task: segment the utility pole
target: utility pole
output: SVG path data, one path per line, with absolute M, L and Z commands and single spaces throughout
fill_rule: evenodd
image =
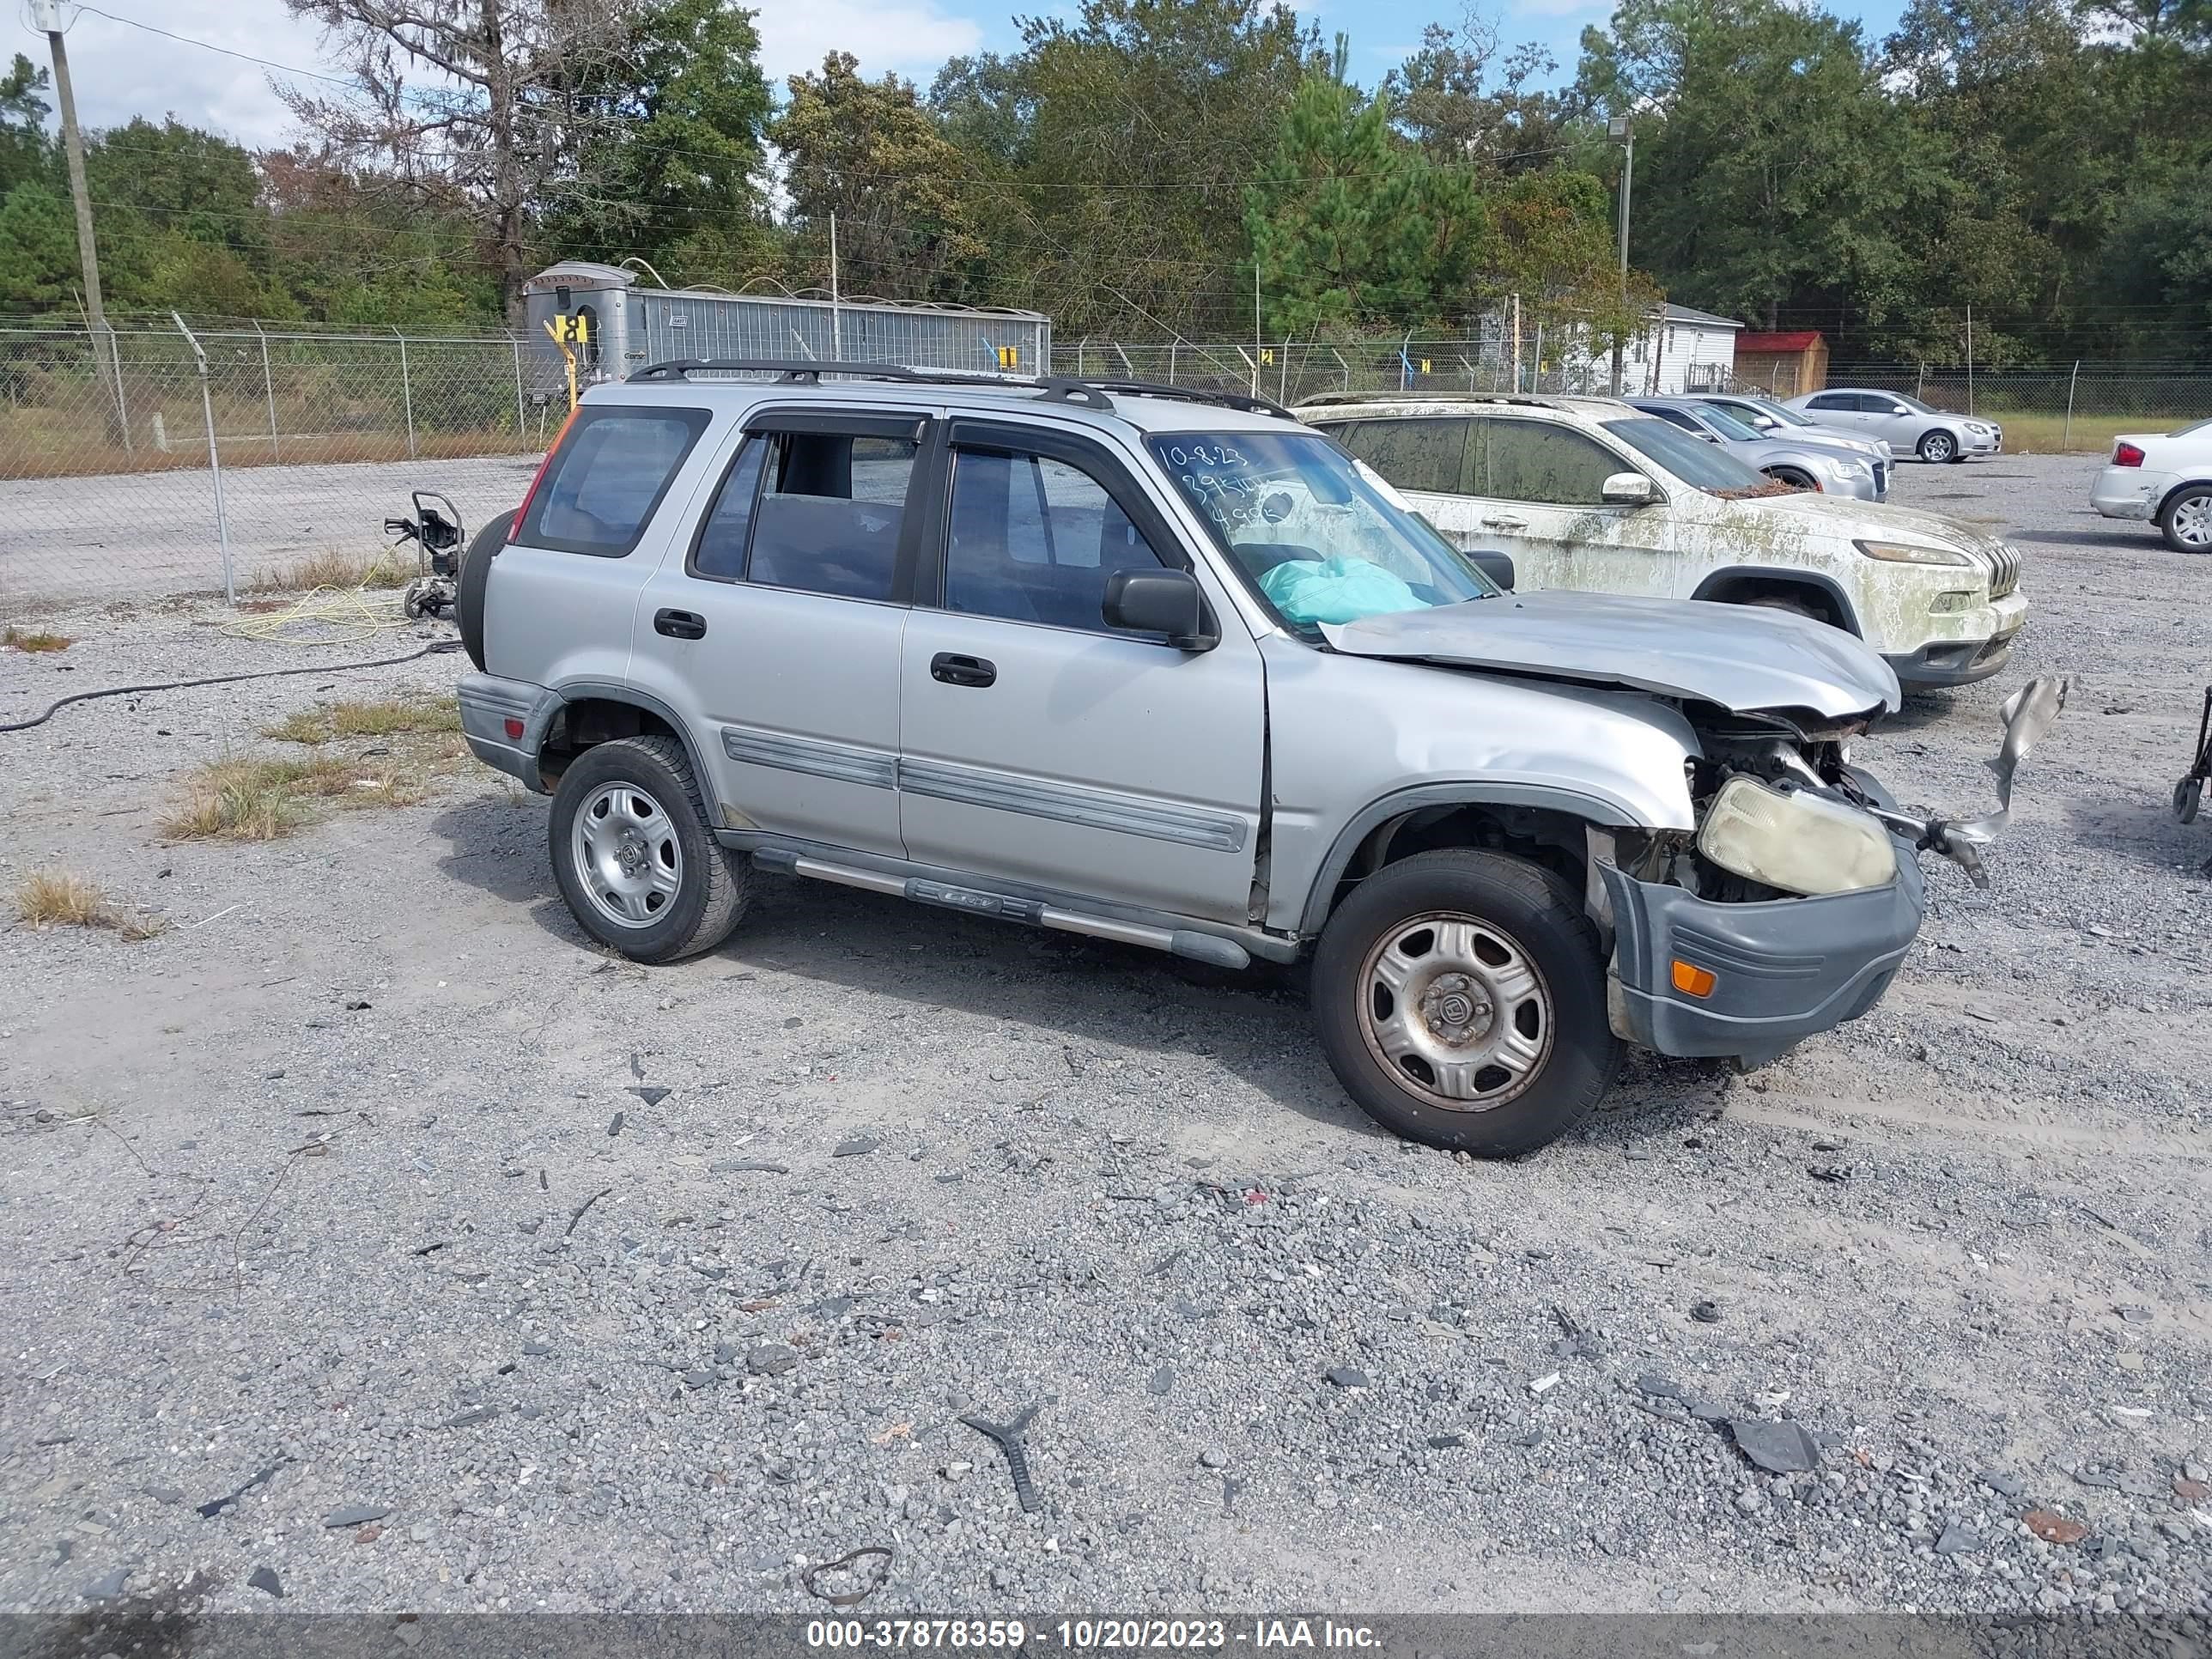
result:
M 1628 246 L 1633 172 L 1632 125 L 1626 114 L 1612 118 L 1608 124 L 1608 137 L 1624 146 L 1624 169 L 1618 198 L 1620 294 L 1623 326 L 1626 322 L 1629 263 Z M 1611 393 L 1616 398 L 1623 394 L 1623 336 L 1617 332 L 1613 349 L 1611 366 Z
M 113 396 L 117 388 L 112 335 L 109 332 L 104 313 L 92 215 L 86 180 L 83 154 L 66 52 L 61 0 L 29 0 L 31 26 L 47 33 L 63 135 L 68 174 L 72 192 L 89 331 L 105 396 Z M 127 449 L 129 441 L 127 428 L 118 423 L 115 434 Z

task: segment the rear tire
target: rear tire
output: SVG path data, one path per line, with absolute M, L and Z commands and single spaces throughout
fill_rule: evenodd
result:
M 490 564 L 507 541 L 516 514 L 511 511 L 489 520 L 468 544 L 456 574 L 455 617 L 465 651 L 476 669 L 485 670 L 483 633 L 485 593 Z
M 2197 484 L 2179 490 L 2162 506 L 2157 523 L 2166 545 L 2179 552 L 2192 554 L 2212 553 L 2212 485 Z
M 568 764 L 554 797 L 549 820 L 549 846 L 558 886 L 577 922 L 594 939 L 637 962 L 670 963 L 710 950 L 723 942 L 741 920 L 748 902 L 750 867 L 716 842 L 687 753 L 675 738 L 653 734 L 596 744 Z
M 1930 464 L 1945 464 L 1954 463 L 1963 459 L 1956 436 L 1946 430 L 1937 429 L 1924 434 L 1918 442 L 1917 452 L 1921 459 Z
M 1622 1050 L 1608 1024 L 1602 950 L 1573 887 L 1553 873 L 1522 859 L 1487 851 L 1448 848 L 1418 854 L 1364 878 L 1328 921 L 1314 959 L 1311 994 L 1319 1038 L 1337 1079 L 1362 1109 L 1395 1134 L 1489 1158 L 1524 1154 L 1557 1139 L 1588 1115 L 1611 1082 Z

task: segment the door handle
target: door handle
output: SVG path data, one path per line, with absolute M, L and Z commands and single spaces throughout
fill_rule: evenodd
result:
M 696 640 L 703 637 L 707 630 L 706 621 L 695 612 L 664 608 L 654 613 L 653 624 L 656 632 L 665 636 L 682 640 Z
M 988 660 L 969 655 L 939 653 L 932 658 L 930 671 L 933 678 L 947 684 L 981 688 L 993 685 L 996 677 L 995 665 Z
M 1507 516 L 1485 517 L 1480 522 L 1484 527 L 1495 530 L 1517 531 L 1526 528 L 1527 521 L 1523 519 Z

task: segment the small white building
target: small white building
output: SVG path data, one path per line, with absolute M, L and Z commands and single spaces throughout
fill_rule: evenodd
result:
M 1728 388 L 1734 371 L 1736 338 L 1744 328 L 1742 322 L 1668 302 L 1644 331 L 1632 338 L 1623 354 L 1623 394 L 1632 396 L 1671 396 Z M 1562 353 L 1559 366 L 1565 386 L 1601 394 L 1610 387 L 1610 352 L 1590 355 L 1582 339 Z

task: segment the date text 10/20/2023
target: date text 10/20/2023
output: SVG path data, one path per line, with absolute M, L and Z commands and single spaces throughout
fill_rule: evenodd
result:
M 831 1650 L 988 1650 L 1031 1647 L 1101 1651 L 1338 1649 L 1361 1650 L 1380 1645 L 1376 1633 L 1369 1626 L 1323 1619 L 1182 1620 L 1091 1618 L 1030 1624 L 1017 1620 L 903 1618 L 809 1620 L 805 1633 L 808 1647 Z

